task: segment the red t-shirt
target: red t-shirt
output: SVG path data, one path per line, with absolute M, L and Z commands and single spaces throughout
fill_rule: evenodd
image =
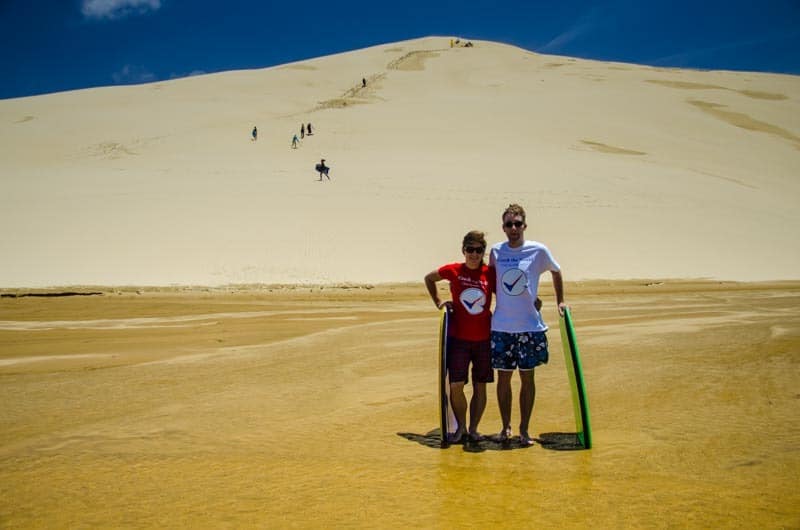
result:
M 448 335 L 459 339 L 475 341 L 488 340 L 490 336 L 491 322 L 491 300 L 495 282 L 495 274 L 487 265 L 483 265 L 478 269 L 473 270 L 468 268 L 465 263 L 455 263 L 441 266 L 437 271 L 444 280 L 449 280 L 453 303 L 453 311 L 449 325 Z

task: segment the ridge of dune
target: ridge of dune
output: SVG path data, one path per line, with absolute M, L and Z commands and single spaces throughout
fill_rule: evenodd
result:
M 491 241 L 502 240 L 499 214 L 510 201 L 522 203 L 529 212 L 528 238 L 546 242 L 570 279 L 697 278 L 746 281 L 800 279 L 800 250 L 794 234 L 800 226 L 800 77 L 774 74 L 669 69 L 542 55 L 499 43 L 475 41 L 473 48 L 450 47 L 448 37 L 427 37 L 256 70 L 227 72 L 134 86 L 100 88 L 0 101 L 0 155 L 5 203 L 0 212 L 0 287 L 36 287 L 60 285 L 219 285 L 235 283 L 367 283 L 417 281 L 435 266 L 460 259 L 459 243 L 466 230 L 483 229 Z M 312 122 L 315 133 L 294 150 L 290 142 L 302 123 Z M 330 182 L 319 182 L 313 166 L 323 157 L 332 168 Z M 260 132 L 255 142 L 248 137 L 254 124 Z

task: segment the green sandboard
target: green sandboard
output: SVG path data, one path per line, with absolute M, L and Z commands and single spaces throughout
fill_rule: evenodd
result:
M 592 444 L 588 397 L 586 392 L 576 336 L 569 308 L 565 308 L 563 316 L 560 320 L 560 328 L 562 340 L 562 346 L 571 390 L 578 442 L 586 449 L 590 449 Z

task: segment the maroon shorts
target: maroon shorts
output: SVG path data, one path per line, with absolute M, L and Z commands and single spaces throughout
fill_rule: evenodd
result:
M 450 382 L 468 382 L 468 368 L 471 361 L 472 365 L 472 376 L 474 382 L 483 383 L 494 383 L 494 371 L 491 366 L 491 345 L 490 340 L 480 341 L 471 341 L 448 337 L 447 344 L 447 365 Z

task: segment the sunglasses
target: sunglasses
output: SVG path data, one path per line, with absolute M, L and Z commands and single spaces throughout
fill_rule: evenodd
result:
M 485 249 L 485 247 L 464 247 L 465 254 L 466 253 L 475 253 L 480 254 L 484 253 Z
M 521 228 L 525 223 L 522 221 L 509 221 L 504 223 L 504 227 L 507 228 L 511 228 L 512 226 L 516 228 Z

